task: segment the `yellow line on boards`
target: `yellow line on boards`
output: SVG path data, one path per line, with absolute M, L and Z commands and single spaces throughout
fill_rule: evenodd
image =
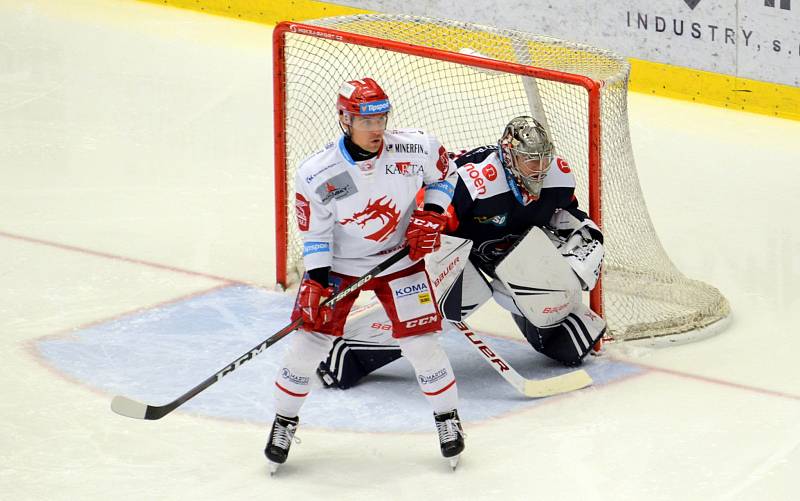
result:
M 776 84 L 637 59 L 630 59 L 632 68 L 629 88 L 633 91 L 768 115 L 800 121 L 800 88 L 787 85 Z M 265 24 L 274 25 L 281 21 L 301 21 L 319 18 L 373 12 L 310 0 L 137 0 L 144 2 L 187 9 Z

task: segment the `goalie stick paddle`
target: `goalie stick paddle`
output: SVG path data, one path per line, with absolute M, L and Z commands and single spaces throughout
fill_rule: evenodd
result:
M 132 418 L 150 420 L 160 419 L 220 380 L 233 372 L 246 362 L 258 355 L 284 337 L 302 326 L 302 319 L 297 319 L 254 347 L 238 358 L 187 392 L 168 404 L 158 406 L 150 405 L 122 396 L 115 396 L 111 403 L 111 408 L 115 413 Z M 355 282 L 330 298 L 321 305 L 331 307 L 360 288 L 381 273 L 408 255 L 409 247 L 405 247 L 395 254 L 379 264 L 361 277 Z
M 499 355 L 495 352 L 473 331 L 463 322 L 453 322 L 454 326 L 460 330 L 470 342 L 472 346 L 482 354 L 484 359 L 510 384 L 519 392 L 527 397 L 536 398 L 546 397 L 577 390 L 591 385 L 594 381 L 586 371 L 581 369 L 557 376 L 543 379 L 526 379 L 515 370 Z

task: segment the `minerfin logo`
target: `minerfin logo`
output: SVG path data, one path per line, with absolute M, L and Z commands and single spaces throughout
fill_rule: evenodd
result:
M 684 1 L 690 9 L 694 10 L 696 6 L 700 3 L 700 0 L 684 0 Z

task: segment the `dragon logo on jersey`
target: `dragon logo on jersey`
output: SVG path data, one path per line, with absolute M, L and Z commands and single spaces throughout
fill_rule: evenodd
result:
M 375 201 L 369 200 L 365 209 L 354 213 L 351 217 L 338 221 L 342 225 L 353 223 L 357 223 L 361 228 L 365 228 L 370 221 L 376 221 L 380 224 L 380 228 L 370 234 L 363 237 L 380 243 L 386 240 L 395 231 L 399 223 L 400 213 L 391 199 L 385 200 L 388 197 L 384 196 Z

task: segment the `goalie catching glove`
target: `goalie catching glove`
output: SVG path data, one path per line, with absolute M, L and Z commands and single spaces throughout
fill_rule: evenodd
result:
M 322 325 L 330 321 L 333 316 L 333 310 L 327 306 L 319 306 L 333 294 L 332 287 L 323 288 L 321 284 L 312 279 L 307 278 L 303 280 L 298 297 L 298 307 L 301 313 L 303 322 L 302 329 L 308 331 L 313 331 L 318 329 Z
M 600 271 L 604 255 L 603 238 L 602 232 L 592 220 L 588 218 L 581 221 L 566 210 L 560 210 L 555 213 L 551 219 L 548 226 L 556 238 L 554 242 L 562 255 L 567 261 L 579 279 L 583 290 L 592 290 L 600 276 Z
M 417 209 L 412 213 L 406 233 L 409 250 L 409 257 L 412 261 L 416 261 L 422 258 L 427 254 L 438 250 L 441 245 L 441 233 L 444 229 L 447 221 L 447 216 L 438 212 Z

